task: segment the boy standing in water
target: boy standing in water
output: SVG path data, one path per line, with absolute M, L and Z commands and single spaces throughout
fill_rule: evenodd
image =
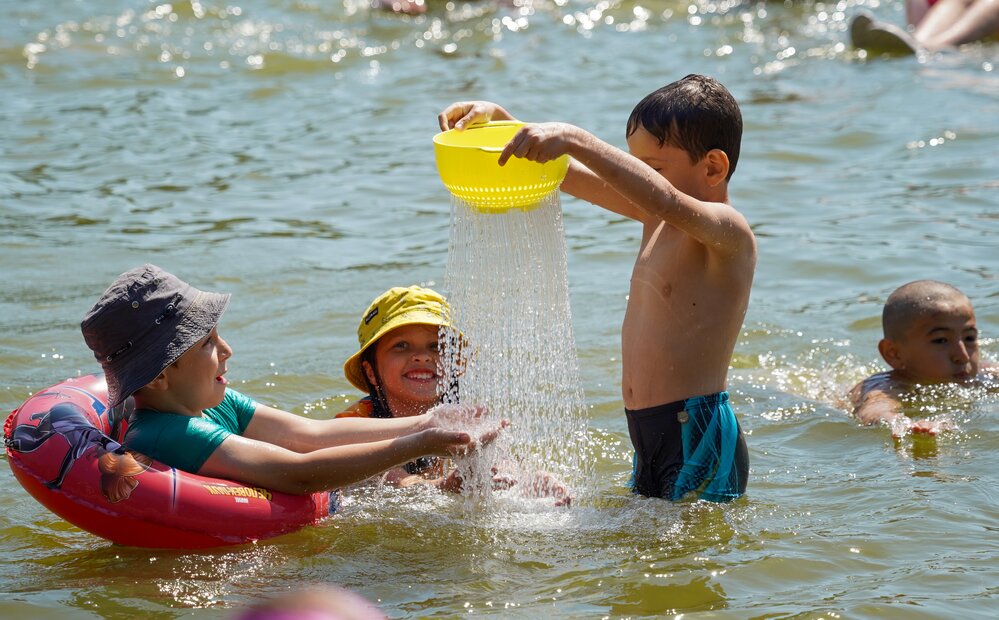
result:
M 900 396 L 917 384 L 968 383 L 978 378 L 980 369 L 994 371 L 992 364 L 981 366 L 975 315 L 970 299 L 953 286 L 933 280 L 919 280 L 901 286 L 889 295 L 882 312 L 883 337 L 878 344 L 878 351 L 893 370 L 874 374 L 856 385 L 849 394 L 854 414 L 865 425 L 884 423 L 892 429 L 893 435 L 899 436 L 908 431 L 933 435 L 952 426 L 949 422 L 929 419 L 912 420 L 901 411 Z
M 643 224 L 643 235 L 631 281 L 630 293 L 622 331 L 622 391 L 631 439 L 635 449 L 633 490 L 639 494 L 678 500 L 690 492 L 711 501 L 729 501 L 745 493 L 748 471 L 748 449 L 726 393 L 728 368 L 747 308 L 756 259 L 756 239 L 745 218 L 730 206 L 727 187 L 739 157 L 743 121 L 737 102 L 721 84 L 707 76 L 689 75 L 648 95 L 634 108 L 625 128 L 629 153 L 612 146 L 579 128 L 565 123 L 526 124 L 506 146 L 498 161 L 502 166 L 512 155 L 543 163 L 568 153 L 572 159 L 562 190 Z M 476 121 L 515 120 L 504 108 L 490 102 L 454 103 L 438 116 L 441 129 L 461 129 Z

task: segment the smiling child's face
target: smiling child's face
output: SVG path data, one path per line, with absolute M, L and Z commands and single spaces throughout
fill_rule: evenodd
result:
M 892 350 L 886 358 L 896 371 L 913 383 L 934 383 L 965 382 L 975 377 L 978 373 L 980 358 L 975 315 L 969 300 L 954 300 L 916 318 L 906 329 L 902 338 L 890 341 Z
M 379 382 L 394 417 L 422 414 L 438 402 L 438 384 L 440 379 L 439 358 L 438 327 L 433 325 L 413 324 L 396 328 L 379 339 L 375 346 L 375 363 L 377 367 L 377 376 L 366 362 L 365 371 L 372 385 Z

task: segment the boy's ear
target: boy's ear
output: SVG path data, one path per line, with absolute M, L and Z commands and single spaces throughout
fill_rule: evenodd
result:
M 903 370 L 905 365 L 901 357 L 897 343 L 890 339 L 884 338 L 878 342 L 878 348 L 879 352 L 885 361 L 895 370 Z
M 714 186 L 726 180 L 730 167 L 730 162 L 726 153 L 720 149 L 712 149 L 704 156 L 705 169 L 709 185 Z
M 165 372 L 160 372 L 158 376 L 141 389 L 147 389 L 158 391 L 162 391 L 168 389 L 168 380 Z
M 367 378 L 370 385 L 376 387 L 378 386 L 374 370 L 371 365 L 368 361 L 362 361 L 361 363 L 363 372 Z

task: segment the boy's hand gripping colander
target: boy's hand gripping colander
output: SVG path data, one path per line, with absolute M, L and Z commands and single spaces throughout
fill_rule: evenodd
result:
M 451 130 L 439 133 L 433 139 L 438 172 L 444 184 L 452 194 L 482 212 L 500 212 L 515 208 L 529 210 L 558 188 L 567 173 L 570 158 L 565 155 L 543 164 L 512 156 L 502 167 L 497 162 L 502 149 L 524 124 L 512 121 L 493 121 L 488 123 L 470 126 L 462 131 Z

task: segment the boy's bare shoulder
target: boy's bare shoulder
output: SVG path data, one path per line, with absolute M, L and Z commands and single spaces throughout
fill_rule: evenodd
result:
M 907 386 L 895 378 L 892 371 L 887 371 L 874 374 L 857 383 L 850 391 L 849 395 L 851 404 L 856 407 L 862 404 L 865 400 L 874 395 L 882 395 L 891 397 L 895 397 L 907 387 Z
M 728 202 L 702 202 L 702 218 L 714 223 L 705 229 L 687 228 L 681 225 L 673 226 L 692 243 L 699 245 L 706 249 L 709 253 L 725 257 L 726 261 L 734 259 L 740 262 L 748 262 L 755 266 L 757 251 L 757 242 L 755 234 L 747 218 Z M 647 233 L 654 231 L 662 224 L 663 220 L 650 216 L 644 222 Z
M 737 256 L 742 260 L 749 260 L 755 265 L 757 250 L 757 241 L 751 225 L 745 215 L 728 202 L 718 203 L 725 213 L 724 217 L 729 224 L 722 229 L 723 237 L 718 239 L 718 246 L 723 249 L 727 249 L 730 255 Z

